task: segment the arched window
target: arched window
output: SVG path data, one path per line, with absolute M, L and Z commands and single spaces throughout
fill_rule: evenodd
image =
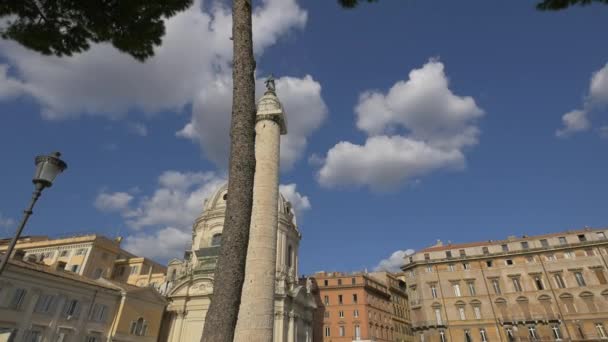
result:
M 176 279 L 176 269 L 173 269 L 171 273 L 171 281 L 175 281 Z
M 211 246 L 217 246 L 221 245 L 221 242 L 222 234 L 220 233 L 213 235 L 211 243 Z
M 292 267 L 292 247 L 293 246 L 289 245 L 287 251 L 287 265 L 288 267 Z

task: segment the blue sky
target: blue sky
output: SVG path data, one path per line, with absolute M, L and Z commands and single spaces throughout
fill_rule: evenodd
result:
M 301 271 L 371 269 L 394 252 L 425 247 L 438 239 L 458 242 L 503 238 L 512 234 L 534 234 L 590 226 L 605 226 L 608 219 L 605 207 L 608 135 L 608 48 L 602 33 L 608 20 L 608 7 L 597 5 L 554 13 L 537 12 L 533 2 L 463 1 L 383 1 L 351 11 L 342 10 L 332 1 L 267 0 L 254 2 L 258 8 L 254 22 L 259 84 L 270 71 L 278 77 L 278 93 L 286 108 L 290 133 L 283 143 L 281 184 L 286 195 L 297 205 L 303 239 L 300 254 Z M 83 231 L 125 236 L 128 248 L 162 261 L 179 254 L 190 237 L 191 224 L 207 194 L 223 180 L 227 148 L 227 129 L 230 106 L 230 20 L 225 4 L 205 2 L 170 20 L 165 41 L 154 59 L 142 65 L 106 46 L 96 46 L 85 54 L 62 60 L 29 53 L 11 42 L 0 42 L 0 149 L 5 161 L 0 179 L 0 233 L 6 235 L 13 230 L 29 198 L 34 155 L 60 149 L 70 168 L 45 192 L 25 233 L 55 235 Z

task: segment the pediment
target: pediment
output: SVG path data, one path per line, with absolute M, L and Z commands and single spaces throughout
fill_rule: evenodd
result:
M 213 290 L 213 278 L 203 277 L 201 278 L 189 279 L 185 279 L 173 287 L 168 294 L 168 297 L 174 297 L 189 296 L 187 297 L 208 295 L 212 294 Z

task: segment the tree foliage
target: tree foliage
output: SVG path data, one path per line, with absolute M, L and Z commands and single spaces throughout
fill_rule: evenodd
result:
M 580 6 L 584 6 L 589 5 L 593 3 L 599 3 L 608 4 L 608 0 L 544 0 L 535 6 L 539 10 L 560 10 L 568 8 L 576 5 Z M 357 7 L 361 2 L 367 2 L 369 3 L 376 2 L 379 0 L 338 0 L 338 2 L 341 6 L 345 8 L 350 9 Z
M 159 45 L 165 32 L 164 19 L 186 9 L 192 4 L 192 0 L 1 0 L 0 5 L 0 34 L 2 38 L 16 41 L 28 48 L 46 55 L 68 56 L 88 50 L 91 43 L 108 42 L 121 51 L 129 54 L 138 60 L 142 61 L 154 55 L 154 47 Z

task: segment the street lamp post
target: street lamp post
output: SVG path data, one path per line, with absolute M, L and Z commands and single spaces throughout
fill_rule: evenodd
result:
M 34 206 L 44 189 L 52 186 L 52 183 L 58 174 L 62 172 L 67 168 L 67 164 L 59 158 L 62 155 L 58 152 L 54 152 L 47 156 L 36 156 L 35 161 L 36 169 L 34 177 L 32 181 L 34 183 L 35 187 L 31 201 L 28 207 L 24 212 L 24 215 L 16 232 L 12 239 L 6 252 L 5 253 L 0 265 L 0 275 L 2 274 L 7 265 L 16 244 L 30 216 L 32 215 Z

